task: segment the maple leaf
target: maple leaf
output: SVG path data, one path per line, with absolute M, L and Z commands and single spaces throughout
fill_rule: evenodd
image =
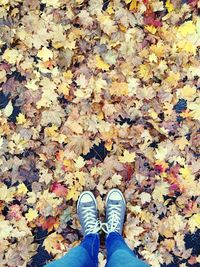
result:
M 1 217 L 0 220 L 0 240 L 3 240 L 7 238 L 8 237 L 10 237 L 13 230 L 13 228 L 10 223 L 10 221 L 4 220 L 3 221 Z
M 169 12 L 170 12 L 174 11 L 174 7 L 173 3 L 169 0 L 167 0 L 165 6 L 166 4 L 166 7 L 168 11 Z
M 191 217 L 190 217 L 189 221 L 188 221 L 190 229 L 190 230 L 193 234 L 197 228 L 198 230 L 200 227 L 200 214 L 195 214 Z
M 13 108 L 12 101 L 9 101 L 7 105 L 3 111 L 4 116 L 9 117 L 13 112 Z
M 112 183 L 116 186 L 116 185 L 120 185 L 122 183 L 122 179 L 123 177 L 122 176 L 118 174 L 114 174 L 111 179 L 112 179 Z
M 9 203 L 10 202 L 13 200 L 16 189 L 14 187 L 8 188 L 5 184 L 1 183 L 0 184 L 0 200 L 4 201 Z
M 20 114 L 16 117 L 17 121 L 18 124 L 22 124 L 26 123 L 26 119 L 24 115 L 25 114 L 19 113 Z
M 154 190 L 152 195 L 154 200 L 160 202 L 164 202 L 164 200 L 163 196 L 167 195 L 169 192 L 169 184 L 166 182 L 160 182 L 158 183 L 157 183 Z
M 79 156 L 75 161 L 75 163 L 74 164 L 77 169 L 80 169 L 84 167 L 85 166 L 85 162 L 83 158 L 84 157 Z
M 158 160 L 163 161 L 165 158 L 168 152 L 168 148 L 166 147 L 159 146 L 158 150 L 157 148 L 156 151 L 155 158 Z
M 128 95 L 128 84 L 124 82 L 113 82 L 111 85 L 111 87 L 109 89 L 110 94 L 113 95 L 121 96 L 124 95 Z
M 151 195 L 149 193 L 143 192 L 140 194 L 141 202 L 143 204 L 147 202 L 148 204 L 151 200 Z
M 25 184 L 23 183 L 22 183 L 18 185 L 17 188 L 17 193 L 20 194 L 25 195 L 28 191 L 28 190 Z
M 132 153 L 127 150 L 125 150 L 124 149 L 123 156 L 119 156 L 119 161 L 122 163 L 130 163 L 135 161 L 136 154 L 134 153 L 136 152 L 132 152 Z
M 53 54 L 51 50 L 45 47 L 42 48 L 42 49 L 38 51 L 37 56 L 43 60 L 44 61 L 46 61 L 53 58 Z
M 63 235 L 58 234 L 54 232 L 54 233 L 51 234 L 46 237 L 43 243 L 43 245 L 45 249 L 47 252 L 52 254 L 55 255 L 59 252 L 62 252 L 60 251 L 64 250 L 64 245 L 62 243 L 64 239 L 62 236 Z
M 181 25 L 178 29 L 178 31 L 181 35 L 185 37 L 189 34 L 195 33 L 196 32 L 196 28 L 194 23 L 192 22 L 194 21 L 187 21 Z
M 50 191 L 56 194 L 56 196 L 61 197 L 65 197 L 67 194 L 67 188 L 63 185 L 57 182 L 54 182 L 51 186 Z
M 152 12 L 144 16 L 144 24 L 148 25 L 152 25 L 153 26 L 158 27 L 162 26 L 162 24 L 160 20 L 156 18 L 156 16 L 154 12 Z
M 100 56 L 98 55 L 96 55 L 95 58 L 96 63 L 96 67 L 102 70 L 108 71 L 110 66 L 108 65 L 110 64 L 108 64 L 102 60 Z
M 38 217 L 38 211 L 35 210 L 31 208 L 29 208 L 28 213 L 25 214 L 25 216 L 28 222 L 30 222 L 34 220 Z
M 188 108 L 191 110 L 191 114 L 190 112 L 192 118 L 197 119 L 195 120 L 200 120 L 200 101 L 196 100 L 197 101 L 188 104 Z

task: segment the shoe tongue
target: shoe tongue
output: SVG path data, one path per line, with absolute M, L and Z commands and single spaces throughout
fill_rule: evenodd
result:
M 110 203 L 115 205 L 119 205 L 120 203 L 120 201 L 118 200 L 110 200 Z
M 84 207 L 91 207 L 93 203 L 92 201 L 90 202 L 85 202 L 83 203 Z

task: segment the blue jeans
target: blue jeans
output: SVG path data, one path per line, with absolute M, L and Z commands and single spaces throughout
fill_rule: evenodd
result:
M 80 245 L 70 250 L 66 255 L 61 258 L 44 266 L 46 267 L 98 267 L 98 255 L 100 243 L 99 236 L 98 234 L 90 234 L 85 236 L 84 240 L 82 241 Z M 148 267 L 149 265 L 138 259 L 130 248 L 126 244 L 122 236 L 119 233 L 111 232 L 106 239 L 107 257 L 107 262 L 106 267 Z

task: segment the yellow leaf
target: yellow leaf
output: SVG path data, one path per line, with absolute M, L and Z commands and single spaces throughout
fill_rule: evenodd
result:
M 176 86 L 180 78 L 180 74 L 179 73 L 175 73 L 172 71 L 170 71 L 168 77 L 167 76 L 166 81 L 169 85 Z
M 110 94 L 113 95 L 120 96 L 124 95 L 128 95 L 129 91 L 128 88 L 128 84 L 124 82 L 113 82 L 110 88 L 109 89 Z
M 4 201 L 8 203 L 12 201 L 14 197 L 15 192 L 15 188 L 13 187 L 7 188 L 7 186 L 5 184 L 1 183 L 0 184 L 0 200 Z
M 134 153 L 136 152 L 132 152 L 132 153 L 127 150 L 124 150 L 123 156 L 119 156 L 119 161 L 122 163 L 130 163 L 135 161 L 136 154 Z
M 102 60 L 102 58 L 98 55 L 95 56 L 96 66 L 97 68 L 103 70 L 108 71 L 110 66 L 108 65 L 110 64 L 108 64 Z
M 191 170 L 187 167 L 183 167 L 185 168 L 180 168 L 180 172 L 183 178 L 186 179 L 191 179 L 192 175 Z
M 158 183 L 157 183 L 154 190 L 152 195 L 154 200 L 160 202 L 164 202 L 164 200 L 163 196 L 168 194 L 169 192 L 169 184 L 166 182 L 160 182 Z
M 111 178 L 114 185 L 117 186 L 115 185 L 120 185 L 122 182 L 122 178 L 124 178 L 120 175 L 115 173 L 112 177 L 113 178 Z
M 192 87 L 188 85 L 185 85 L 181 90 L 181 95 L 186 98 L 190 98 L 192 96 L 196 93 L 196 87 L 194 86 Z
M 150 50 L 158 57 L 162 57 L 164 54 L 164 45 L 160 42 L 159 42 L 155 45 L 151 45 Z
M 28 195 L 27 202 L 27 203 L 31 204 L 35 204 L 37 199 L 37 197 L 35 193 L 34 192 L 30 192 L 26 195 Z
M 85 173 L 81 171 L 76 171 L 75 173 L 75 177 L 78 178 L 78 181 L 81 186 L 85 186 Z
M 7 62 L 11 64 L 15 64 L 19 62 L 21 60 L 22 56 L 19 52 L 18 50 L 14 49 L 6 49 L 3 55 L 2 56 L 3 59 L 7 61 Z
M 141 78 L 145 78 L 149 76 L 150 72 L 150 67 L 146 64 L 141 64 L 139 68 L 139 75 Z
M 47 252 L 52 254 L 55 255 L 60 252 L 64 249 L 64 244 L 63 246 L 62 241 L 65 239 L 61 236 L 63 235 L 58 234 L 55 232 L 51 234 L 46 237 L 43 243 L 43 245 L 45 249 Z
M 53 54 L 51 50 L 45 47 L 42 48 L 42 49 L 38 51 L 37 56 L 43 60 L 44 61 L 48 61 L 48 60 L 53 58 Z
M 130 204 L 132 203 L 128 203 L 127 205 L 128 211 L 129 209 L 131 213 L 136 214 L 140 214 L 142 211 L 140 206 L 134 205 L 134 206 Z
M 192 22 L 194 21 L 187 21 L 181 25 L 178 29 L 178 31 L 181 35 L 185 37 L 186 36 L 190 34 L 196 33 L 196 27 L 194 23 Z
M 148 114 L 149 112 L 149 114 L 154 120 L 158 118 L 158 114 L 152 109 L 149 109 Z
M 75 161 L 75 164 L 74 164 L 77 169 L 81 169 L 82 168 L 85 166 L 85 162 L 83 158 L 84 157 L 79 156 Z
M 80 194 L 81 193 L 74 188 L 69 188 L 67 193 L 66 200 L 74 199 L 72 200 L 77 201 L 78 198 Z
M 137 0 L 132 0 L 132 1 L 129 7 L 129 10 L 132 11 L 136 9 L 137 9 Z
M 72 119 L 69 118 L 66 123 L 66 126 L 70 128 L 69 129 L 73 131 L 74 133 L 81 134 L 83 133 L 83 129 L 81 125 L 77 122 L 72 120 Z
M 25 214 L 25 216 L 28 222 L 30 222 L 34 220 L 38 217 L 38 211 L 35 210 L 31 208 L 29 208 L 28 213 Z
M 45 134 L 49 137 L 54 137 L 58 134 L 57 133 L 56 131 L 58 130 L 58 127 L 55 125 L 50 126 L 52 127 L 46 127 L 45 130 Z
M 38 82 L 38 80 L 37 79 L 33 79 L 29 81 L 28 81 L 26 85 L 24 86 L 27 88 L 31 90 L 35 91 L 39 89 L 39 86 L 34 83 Z
M 119 25 L 119 29 L 123 32 L 125 33 L 127 30 L 127 29 L 124 25 L 120 24 Z
M 188 53 L 193 53 L 191 54 L 196 55 L 196 53 L 197 47 L 191 42 L 186 40 L 182 40 L 178 42 L 177 41 L 177 45 L 176 43 L 178 50 L 179 51 L 184 51 Z
M 20 183 L 17 187 L 17 193 L 20 194 L 25 195 L 28 191 L 28 190 L 25 184 L 24 183 Z
M 9 0 L 1 0 L 0 4 L 1 2 L 1 5 L 5 5 L 9 3 Z
M 149 55 L 149 60 L 150 62 L 154 62 L 157 63 L 158 61 L 157 57 L 154 53 Z
M 193 233 L 195 232 L 196 228 L 199 229 L 200 227 L 200 214 L 195 214 L 189 219 L 189 223 L 188 221 L 190 227 L 190 231 Z
M 69 95 L 69 88 L 67 84 L 63 83 L 61 83 L 58 88 L 57 90 L 60 95 L 62 93 L 64 95 Z
M 7 105 L 3 111 L 4 116 L 8 117 L 12 114 L 13 110 L 13 108 L 12 101 L 10 100 Z
M 19 113 L 20 114 L 16 117 L 17 121 L 18 124 L 22 124 L 26 123 L 26 119 L 24 115 L 25 114 Z
M 191 117 L 195 119 L 200 121 L 200 103 L 198 102 L 191 102 L 193 103 L 189 103 L 188 106 L 188 107 L 191 111 L 190 114 L 191 112 Z
M 5 242 L 5 239 L 10 238 L 11 234 L 14 229 L 9 220 L 0 220 L 0 239 L 1 245 L 2 247 L 2 242 Z
M 189 145 L 189 143 L 185 136 L 182 137 L 175 140 L 175 144 L 178 145 L 178 146 L 180 150 L 184 150 L 184 149 L 186 145 Z
M 169 0 L 167 0 L 166 3 L 166 7 L 169 13 L 173 11 L 174 11 L 174 7 L 173 3 Z
M 147 202 L 148 204 L 151 200 L 151 195 L 149 193 L 143 192 L 140 194 L 141 203 L 143 204 Z
M 157 28 L 151 25 L 147 25 L 146 27 L 145 25 L 145 29 L 151 33 L 154 34 L 157 32 Z
M 155 158 L 158 160 L 163 161 L 165 158 L 167 154 L 168 150 L 168 149 L 161 146 L 159 146 L 156 150 Z

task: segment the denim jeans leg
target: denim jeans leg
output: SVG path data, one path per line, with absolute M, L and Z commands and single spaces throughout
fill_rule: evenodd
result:
M 99 235 L 97 234 L 89 234 L 91 235 L 86 235 L 80 245 L 72 249 L 61 258 L 50 263 L 44 266 L 45 267 L 97 267 L 98 265 L 98 254 L 100 241 L 99 240 Z
M 106 239 L 107 257 L 107 262 L 106 267 L 125 267 L 123 266 L 130 267 L 149 267 L 146 263 L 141 260 L 137 258 L 133 251 L 128 247 L 123 238 L 121 235 L 115 232 L 111 232 Z
M 94 265 L 95 267 L 98 266 L 98 256 L 100 244 L 100 241 L 99 234 L 88 234 L 90 235 L 86 235 L 84 239 L 81 243 L 80 246 L 84 247 L 87 251 L 90 257 L 94 263 L 96 265 Z

